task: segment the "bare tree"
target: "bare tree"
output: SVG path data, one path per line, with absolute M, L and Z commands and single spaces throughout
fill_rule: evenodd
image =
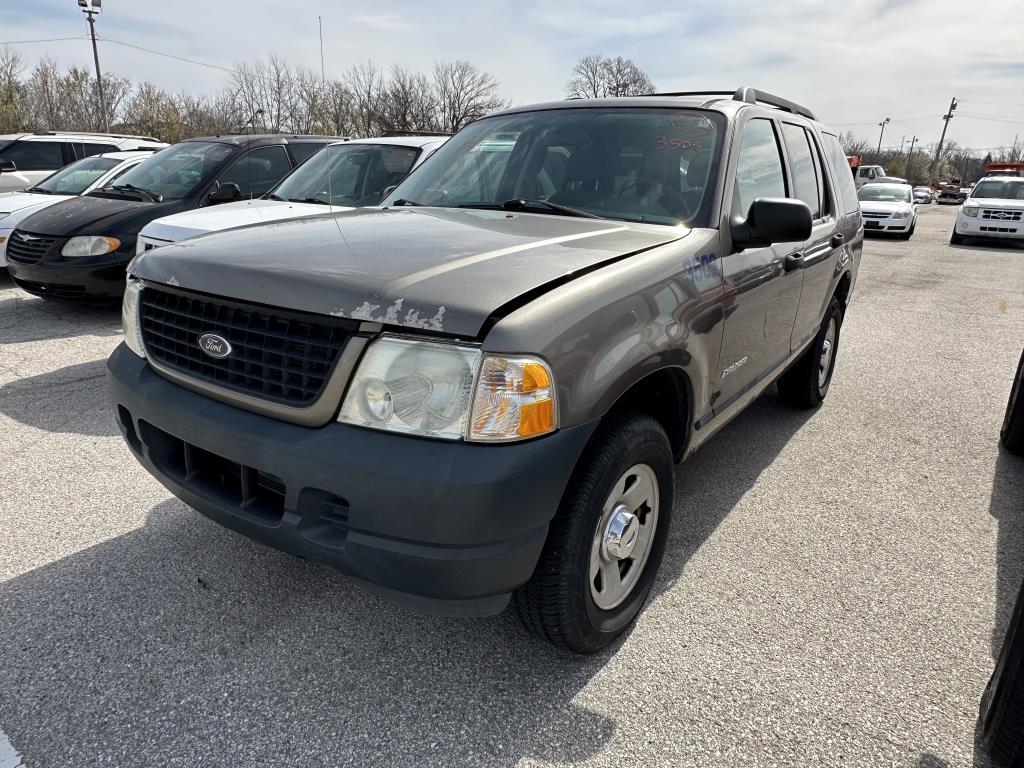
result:
M 21 126 L 22 118 L 22 107 L 24 86 L 21 81 L 21 76 L 24 69 L 24 63 L 20 54 L 4 46 L 0 51 L 0 131 L 6 132 L 18 130 Z
M 652 93 L 656 90 L 649 76 L 633 61 L 622 57 L 608 58 L 598 55 L 590 55 L 580 59 L 574 68 L 572 77 L 566 86 L 567 96 L 571 98 L 598 98 L 643 95 Z
M 424 131 L 435 130 L 437 101 L 432 82 L 424 75 L 398 66 L 394 66 L 384 87 L 380 105 L 381 110 L 380 127 L 382 132 L 387 133 L 398 131 Z
M 352 96 L 353 122 L 357 134 L 364 136 L 373 136 L 380 125 L 381 105 L 384 92 L 384 82 L 383 73 L 370 62 L 355 65 L 346 73 L 344 81 L 345 86 Z
M 479 70 L 475 65 L 466 61 L 438 62 L 434 65 L 434 87 L 437 100 L 436 125 L 441 131 L 454 133 L 469 123 L 508 104 L 497 95 L 498 83 L 492 76 Z

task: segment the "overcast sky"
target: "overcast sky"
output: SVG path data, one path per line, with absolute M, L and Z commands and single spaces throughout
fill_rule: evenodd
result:
M 227 67 L 276 53 L 317 71 L 320 66 L 317 15 L 323 16 L 326 76 L 338 77 L 354 62 L 369 60 L 382 67 L 398 64 L 427 70 L 435 59 L 468 59 L 500 80 L 502 95 L 518 104 L 561 98 L 576 59 L 592 53 L 633 58 L 652 78 L 660 90 L 730 89 L 749 84 L 805 104 L 840 131 L 850 129 L 877 143 L 880 119 L 891 116 L 882 145 L 897 145 L 915 133 L 924 145 L 938 140 L 942 116 L 954 95 L 962 102 L 947 135 L 962 145 L 982 150 L 1011 143 L 1016 133 L 1024 137 L 1024 2 L 1011 0 L 692 0 L 686 3 L 646 0 L 520 0 L 516 3 L 456 0 L 365 2 L 350 0 L 106 0 L 97 24 L 100 36 Z M 100 41 L 103 69 L 174 90 L 213 93 L 224 87 L 228 73 Z M 3 0 L 0 42 L 85 35 L 86 23 L 74 0 Z M 92 66 L 89 43 L 85 39 L 16 46 L 30 65 L 47 53 L 63 65 Z

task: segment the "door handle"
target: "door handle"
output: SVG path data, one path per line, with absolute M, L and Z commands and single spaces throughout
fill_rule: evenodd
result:
M 845 236 L 841 233 L 835 233 L 830 240 L 830 244 L 832 248 L 838 248 L 845 240 Z
M 787 273 L 803 267 L 804 254 L 800 252 L 796 252 L 786 256 L 784 262 L 784 271 Z

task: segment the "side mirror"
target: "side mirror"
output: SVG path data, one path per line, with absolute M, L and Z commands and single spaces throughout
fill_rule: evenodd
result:
M 0 162 L 0 173 L 11 172 L 16 172 L 17 170 L 16 164 L 10 160 L 4 160 Z
M 734 219 L 731 225 L 731 232 L 734 248 L 740 250 L 750 247 L 764 247 L 775 243 L 804 241 L 810 237 L 812 230 L 812 217 L 809 207 L 802 201 L 785 198 L 757 198 L 752 203 L 745 219 Z
M 242 197 L 240 187 L 235 183 L 219 184 L 215 189 L 211 191 L 207 197 L 207 201 L 211 204 L 216 204 L 230 202 L 240 199 Z

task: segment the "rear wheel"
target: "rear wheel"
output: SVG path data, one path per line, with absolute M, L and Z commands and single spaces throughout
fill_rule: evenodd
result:
M 1024 353 L 1022 353 L 1010 394 L 1000 434 L 1000 439 L 1005 448 L 1013 453 L 1024 453 Z
M 834 296 L 830 302 L 821 326 L 814 341 L 803 355 L 778 381 L 778 389 L 780 396 L 786 403 L 799 408 L 813 408 L 818 406 L 827 394 L 834 369 L 838 348 L 842 318 L 842 307 Z
M 557 646 L 581 654 L 596 652 L 614 641 L 633 623 L 648 597 L 664 551 L 673 501 L 674 460 L 666 432 L 654 419 L 639 413 L 609 414 L 581 457 L 550 528 L 545 546 L 532 578 L 515 593 L 515 605 L 528 630 Z

